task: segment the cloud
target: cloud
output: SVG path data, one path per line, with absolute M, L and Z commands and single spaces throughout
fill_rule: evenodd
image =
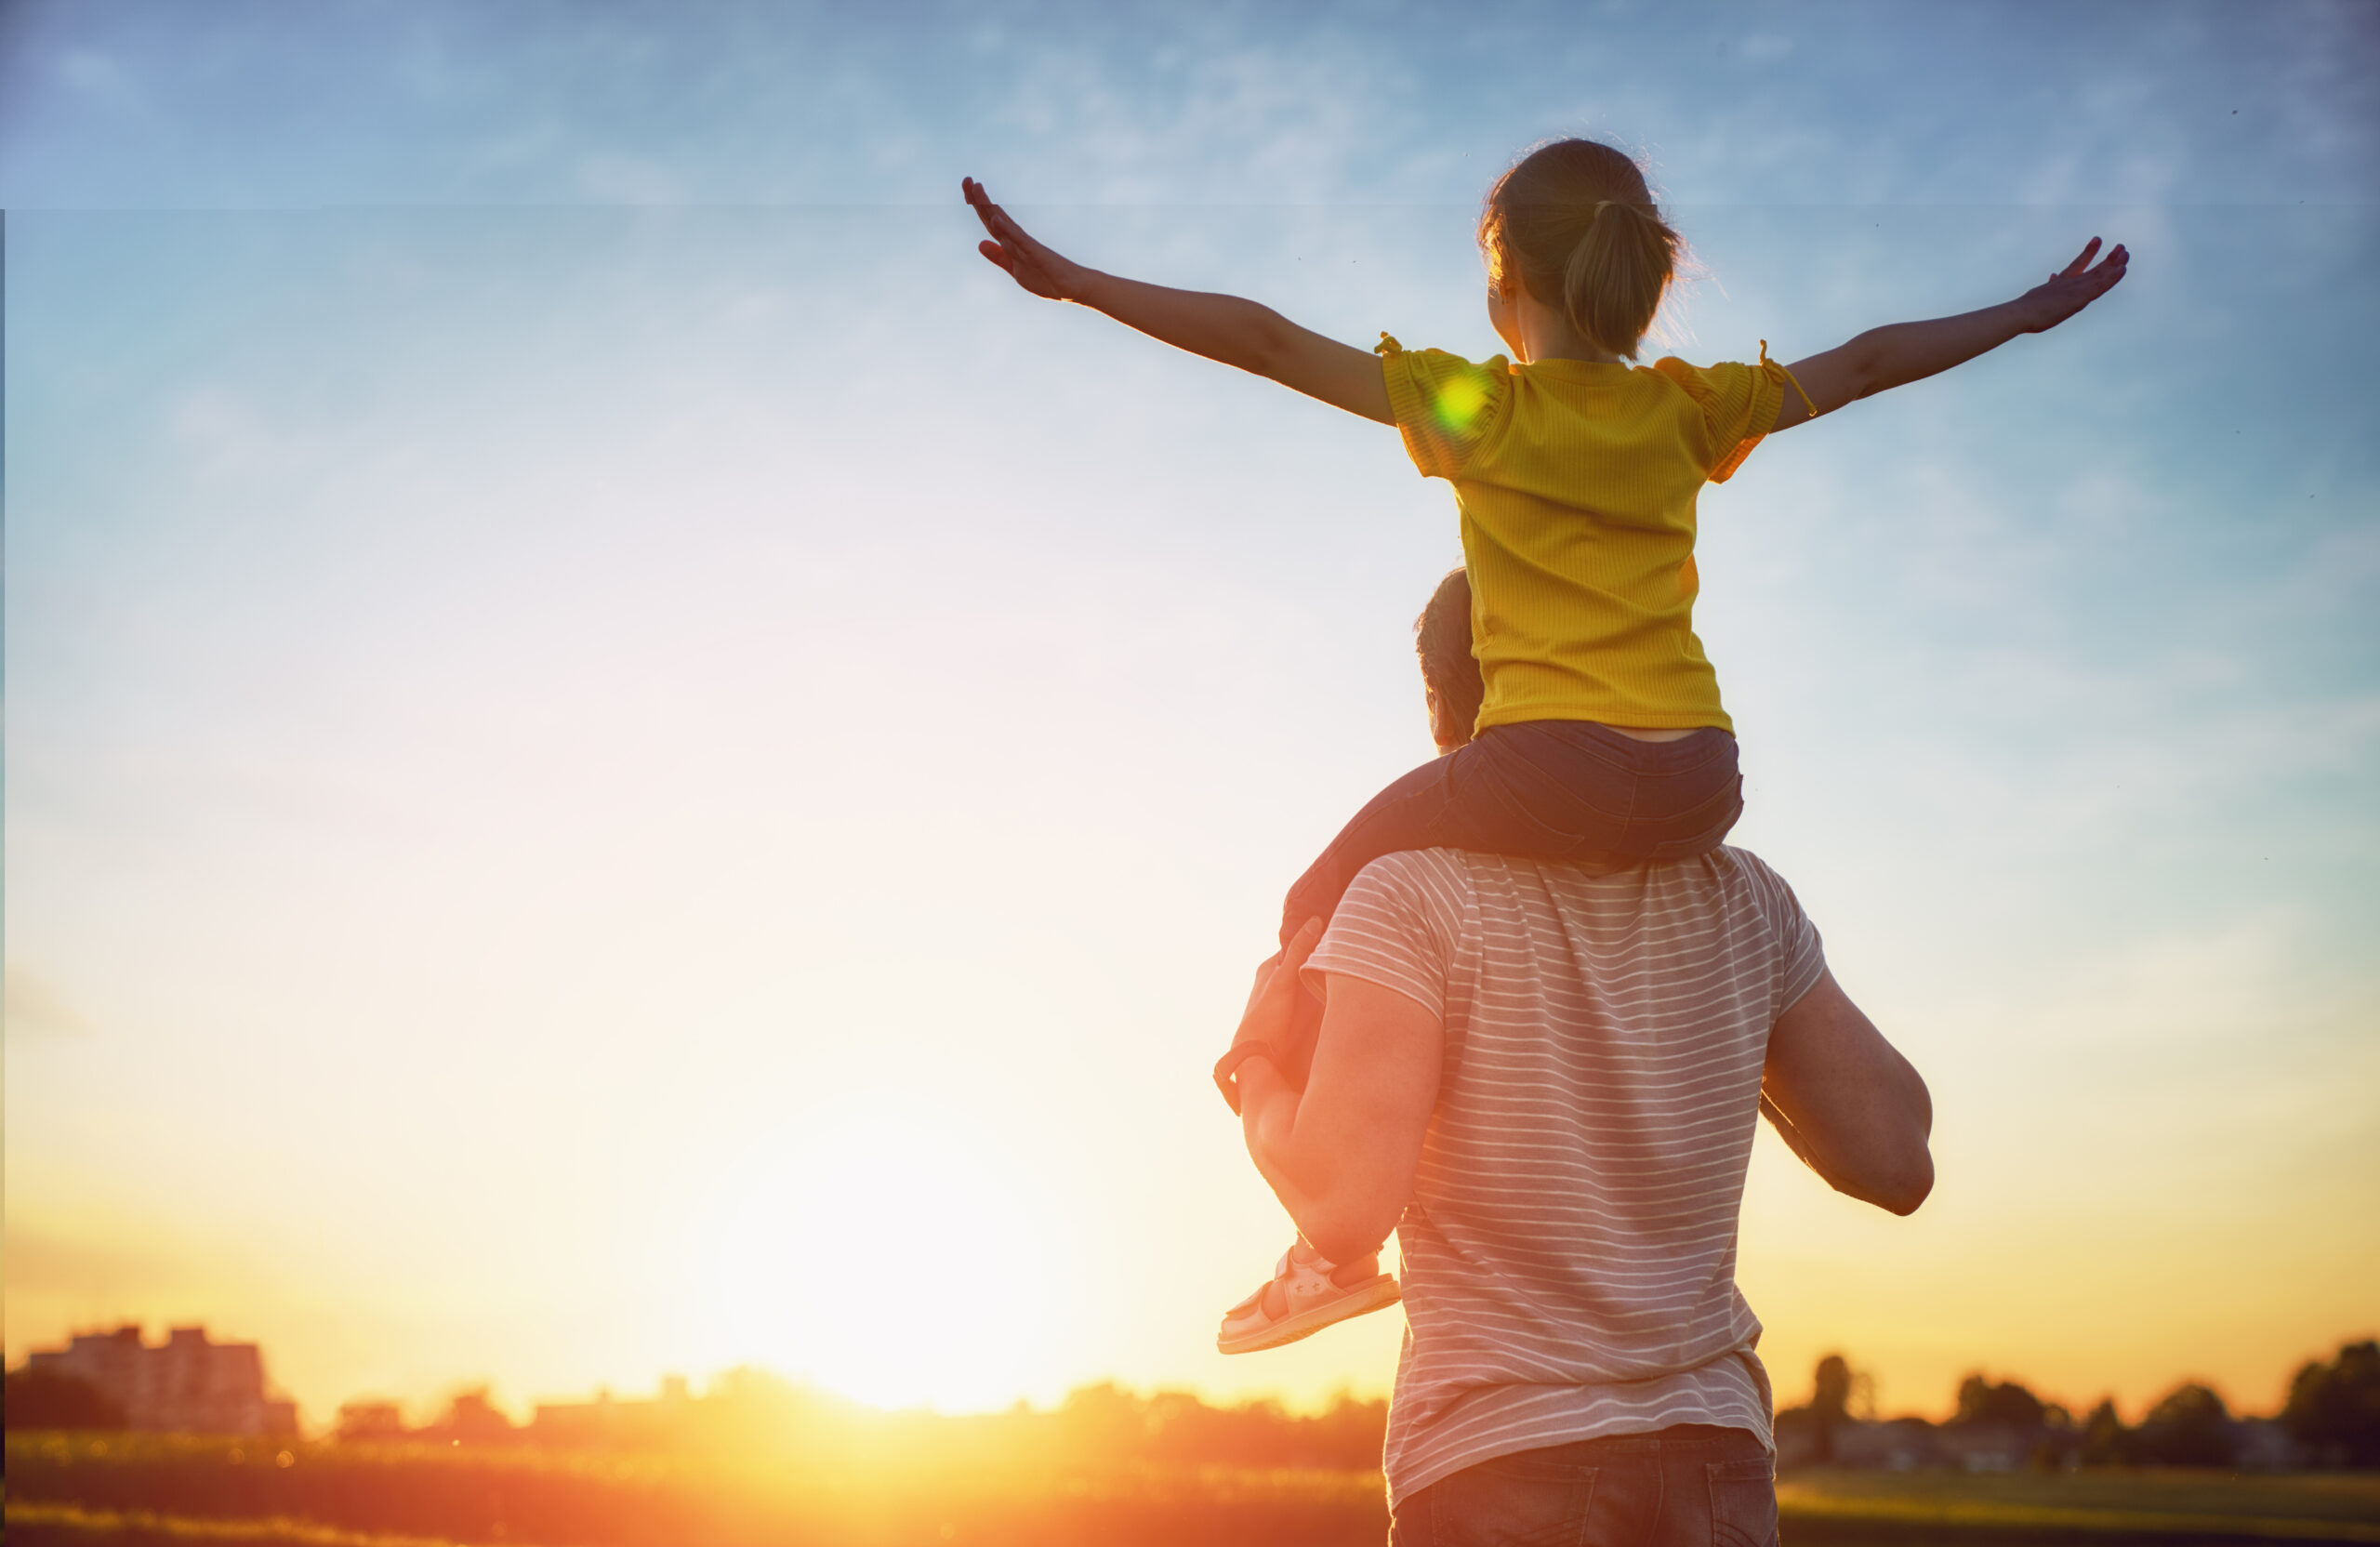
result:
M 2366 520 L 2323 532 L 2314 542 L 2304 559 L 2261 597 L 2266 613 L 2276 622 L 2311 611 L 2353 613 L 2368 618 L 2370 604 L 2380 596 L 2380 521 Z M 2333 502 L 2351 509 L 2380 509 L 2380 500 L 2366 495 L 2352 494 Z
M 580 163 L 575 181 L 579 192 L 601 203 L 637 205 L 664 205 L 681 202 L 684 195 L 680 180 L 668 165 L 654 158 L 614 152 L 601 152 L 587 157 Z
M 1039 147 L 1040 176 L 1064 187 L 1067 198 L 1126 203 L 1322 199 L 1344 195 L 1356 163 L 1380 149 L 1382 135 L 1373 108 L 1381 97 L 1410 90 L 1407 63 L 1365 39 L 1337 35 L 1325 46 L 1284 48 L 1275 40 L 1247 47 L 1224 31 L 1191 30 L 1144 65 L 1124 65 L 1108 46 L 1052 48 L 1041 44 L 1018 54 L 1014 83 L 993 114 L 1020 142 Z
M 2171 1048 L 2180 1042 L 2223 1042 L 2276 1022 L 2305 1016 L 2307 993 L 2294 966 L 2303 953 L 2294 922 L 2274 909 L 2213 929 L 2176 931 L 2093 957 L 2081 964 L 2060 991 L 2032 1007 L 2030 1015 L 2036 1037 L 2067 1047 L 2100 1043 Z
M 59 57 L 56 67 L 58 78 L 74 92 L 120 110 L 139 106 L 139 97 L 124 67 L 111 55 L 93 49 L 73 47 Z
M 175 442 L 190 454 L 200 469 L 208 476 L 238 478 L 289 470 L 305 459 L 306 446 L 269 423 L 265 416 L 240 395 L 222 387 L 211 386 L 192 390 L 179 398 L 168 414 L 168 428 Z
M 97 1031 L 94 1024 L 73 1007 L 47 979 L 30 970 L 13 963 L 7 965 L 5 975 L 5 1027 L 8 1036 L 87 1036 Z

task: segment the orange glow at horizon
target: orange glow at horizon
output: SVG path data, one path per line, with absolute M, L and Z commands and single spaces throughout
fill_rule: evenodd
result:
M 1049 1234 L 1027 1199 L 1000 1177 L 997 1157 L 958 1143 L 912 1118 L 862 1113 L 747 1157 L 724 1181 L 703 1222 L 694 1297 L 705 1342 L 718 1348 L 721 1363 L 754 1362 L 871 1406 L 961 1409 L 1000 1407 L 1039 1383 L 1059 1302 Z

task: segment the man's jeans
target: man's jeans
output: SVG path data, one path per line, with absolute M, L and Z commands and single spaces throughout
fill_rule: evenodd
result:
M 1611 1436 L 1512 1454 L 1456 1473 L 1404 1500 L 1392 1520 L 1391 1547 L 1777 1547 L 1778 1518 L 1772 1459 L 1754 1435 L 1741 1429 L 1680 1424 L 1653 1434 Z

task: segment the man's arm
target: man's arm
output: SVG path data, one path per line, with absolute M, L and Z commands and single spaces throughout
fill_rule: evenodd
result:
M 1917 1071 L 1888 1043 L 1828 973 L 1782 1015 L 1771 1032 L 1764 1073 L 1762 1108 L 1794 1152 L 1835 1189 L 1899 1215 L 1910 1214 L 1924 1200 L 1934 1183 L 1928 1142 L 1932 1117 L 1930 1096 Z
M 1376 1250 L 1394 1228 L 1409 1197 L 1427 1124 L 1436 1098 L 1443 1053 L 1443 1027 L 1438 1016 L 1408 996 L 1361 978 L 1331 972 L 1312 1070 L 1302 1093 L 1265 1058 L 1251 1058 L 1240 1066 L 1238 1085 L 1244 1132 L 1250 1154 L 1306 1240 L 1333 1263 L 1350 1263 Z M 1278 1044 L 1287 1033 L 1301 968 L 1322 932 L 1310 923 L 1252 997 L 1240 1035 Z
M 1937 374 L 1997 348 L 2023 334 L 2046 331 L 2075 314 L 2122 280 L 2128 265 L 2127 250 L 2119 245 L 2095 266 L 2091 261 L 2101 243 L 2095 236 L 2069 266 L 2016 299 L 1974 312 L 1872 329 L 1831 350 L 1792 363 L 1773 430 L 1787 430 L 1864 397 Z

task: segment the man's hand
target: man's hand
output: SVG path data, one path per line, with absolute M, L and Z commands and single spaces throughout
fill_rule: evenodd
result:
M 970 177 L 962 179 L 962 192 L 968 204 L 974 209 L 989 237 L 979 244 L 979 251 L 988 260 L 1004 269 L 1026 292 L 1055 300 L 1080 300 L 1090 271 L 1064 258 L 1025 232 L 998 205 L 992 203 L 983 186 Z
M 2094 266 L 2091 260 L 2102 244 L 2096 235 L 2067 268 L 2052 274 L 2048 280 L 2018 298 L 2027 318 L 2024 332 L 2040 333 L 2065 322 L 2123 279 L 2128 264 L 2128 251 L 2119 244 Z

